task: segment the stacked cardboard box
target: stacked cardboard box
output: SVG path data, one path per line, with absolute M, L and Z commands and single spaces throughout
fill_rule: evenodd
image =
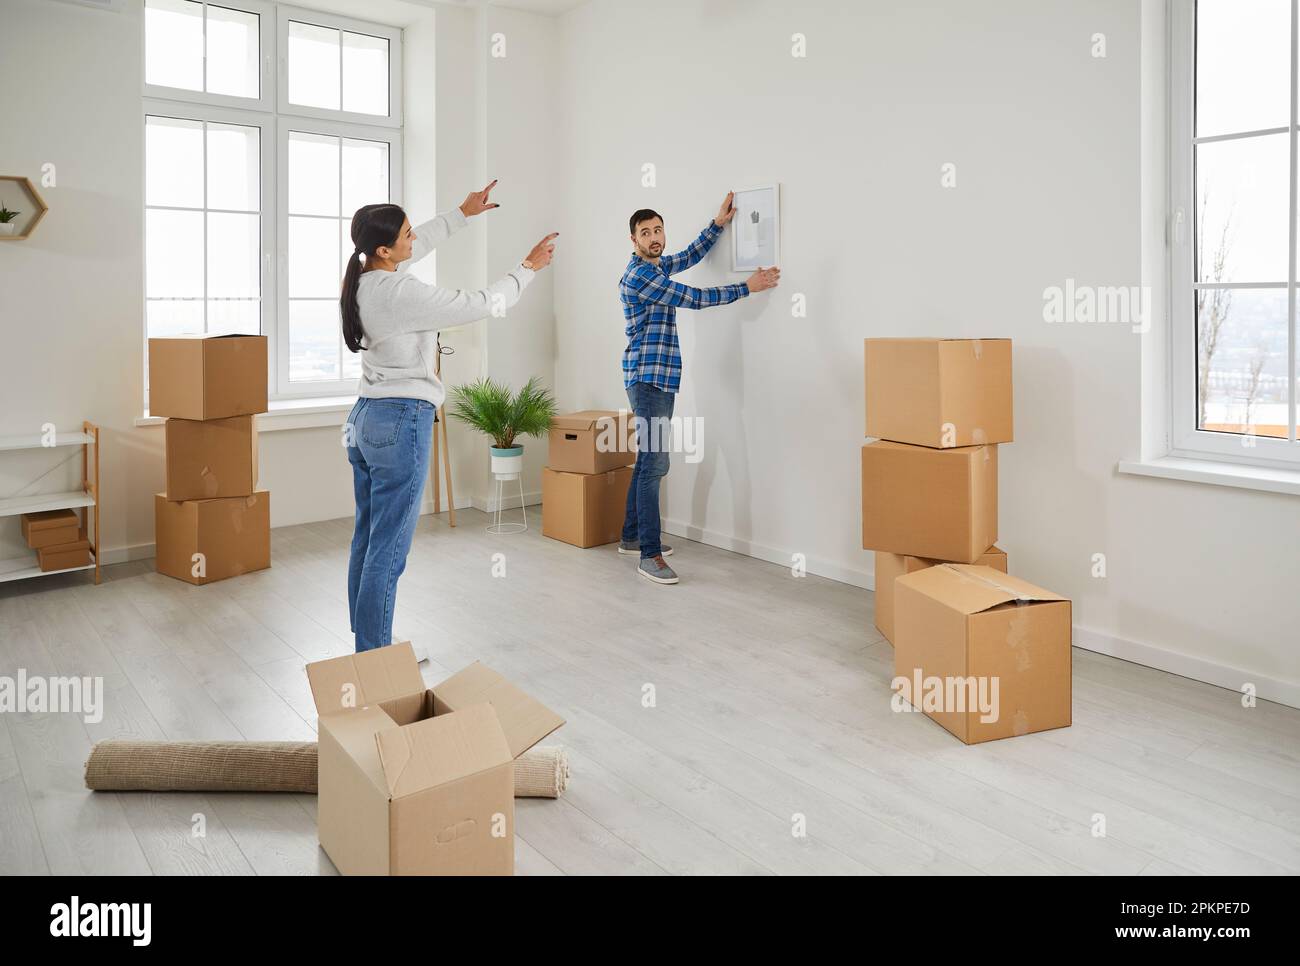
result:
M 71 508 L 20 514 L 21 533 L 28 547 L 36 551 L 38 566 L 41 571 L 48 572 L 87 566 L 91 563 L 90 544 L 77 512 Z
M 255 415 L 267 411 L 267 339 L 263 336 L 235 335 L 190 335 L 149 340 L 150 413 L 165 417 L 165 492 L 155 495 L 156 571 L 197 585 L 269 567 L 269 491 L 257 489 L 258 454 Z
M 626 506 L 627 492 L 636 456 L 634 422 L 628 412 L 587 410 L 554 417 L 550 430 L 548 466 L 543 470 L 543 535 L 583 548 L 611 543 L 620 539 Z
M 1011 342 L 1005 339 L 869 339 L 865 341 L 866 435 L 877 438 L 862 447 L 862 546 L 875 552 L 876 626 L 895 648 L 896 681 L 917 682 L 904 696 L 966 743 L 1069 725 L 1070 601 L 1007 575 L 1007 555 L 995 545 L 998 535 L 998 445 L 1013 441 Z M 997 713 L 931 699 L 917 690 L 924 681 L 989 683 L 999 708 Z

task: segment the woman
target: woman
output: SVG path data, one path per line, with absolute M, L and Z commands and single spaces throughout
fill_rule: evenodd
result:
M 444 402 L 445 390 L 435 374 L 438 329 L 476 321 L 517 302 L 536 272 L 551 262 L 556 234 L 547 235 L 517 266 L 490 287 L 477 291 L 454 290 L 426 284 L 404 270 L 406 264 L 423 258 L 439 243 L 464 226 L 467 218 L 498 206 L 487 200 L 495 180 L 482 191 L 470 194 L 462 205 L 413 229 L 400 206 L 389 204 L 368 205 L 356 211 L 350 227 L 355 253 L 346 270 L 340 302 L 344 341 L 351 352 L 361 352 L 362 373 L 357 401 L 346 422 L 344 442 L 353 468 L 356 511 L 348 578 L 350 618 L 357 652 L 390 645 L 397 581 L 404 569 L 417 520 L 428 467 L 434 412 Z

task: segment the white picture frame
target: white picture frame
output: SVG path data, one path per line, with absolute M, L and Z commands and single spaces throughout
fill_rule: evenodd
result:
M 735 190 L 733 201 L 737 212 L 732 220 L 732 270 L 736 272 L 751 272 L 759 268 L 769 268 L 780 264 L 780 187 L 778 182 L 749 188 Z

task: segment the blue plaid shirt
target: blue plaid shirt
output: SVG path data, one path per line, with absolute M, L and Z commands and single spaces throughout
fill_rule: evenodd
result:
M 673 394 L 679 390 L 682 363 L 675 318 L 676 307 L 697 309 L 730 303 L 751 294 L 746 283 L 710 288 L 696 288 L 673 281 L 669 277 L 699 263 L 724 231 L 711 221 L 687 249 L 675 254 L 661 256 L 657 266 L 633 253 L 619 284 L 628 343 L 622 358 L 625 388 L 641 381 Z

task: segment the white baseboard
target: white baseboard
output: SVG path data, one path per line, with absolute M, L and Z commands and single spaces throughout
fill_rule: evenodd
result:
M 540 491 L 524 492 L 522 504 L 517 489 L 513 494 L 505 493 L 501 504 L 501 510 L 518 509 L 522 506 L 529 506 L 540 505 L 542 501 L 542 495 Z M 497 509 L 495 495 L 485 498 L 475 497 L 471 499 L 472 507 L 486 513 L 495 513 Z
M 471 498 L 462 497 L 456 499 L 454 508 L 458 510 L 473 508 L 475 503 Z M 425 515 L 433 513 L 434 509 L 432 499 L 427 498 L 421 503 L 420 514 Z M 448 508 L 446 502 L 447 501 L 443 501 L 441 512 L 446 512 Z
M 1254 684 L 1258 698 L 1300 709 L 1300 683 L 1253 673 L 1201 658 L 1182 654 L 1152 645 L 1121 638 L 1099 631 L 1074 625 L 1074 646 L 1097 653 L 1103 654 L 1227 689 L 1240 693 L 1243 684 Z
M 739 539 L 728 535 L 694 526 L 678 520 L 663 518 L 661 522 L 662 531 L 719 548 L 763 560 L 787 568 L 793 567 L 794 552 L 781 550 Z M 804 562 L 807 573 L 874 591 L 874 557 L 868 552 L 864 551 L 866 567 L 862 569 L 851 568 L 814 558 L 806 558 Z
M 100 565 L 104 566 L 151 558 L 156 555 L 155 544 L 151 542 L 124 547 L 105 549 L 101 556 Z
M 1074 646 L 1238 692 L 1244 683 L 1254 683 L 1259 698 L 1300 709 L 1300 683 L 1253 673 L 1147 644 L 1115 637 L 1096 630 L 1074 625 Z M 722 549 L 742 554 L 786 567 L 790 567 L 794 553 L 754 543 L 691 525 L 679 520 L 664 518 L 661 525 L 664 531 Z M 806 559 L 806 572 L 874 591 L 874 558 L 865 551 L 868 566 L 859 570 L 811 558 Z

